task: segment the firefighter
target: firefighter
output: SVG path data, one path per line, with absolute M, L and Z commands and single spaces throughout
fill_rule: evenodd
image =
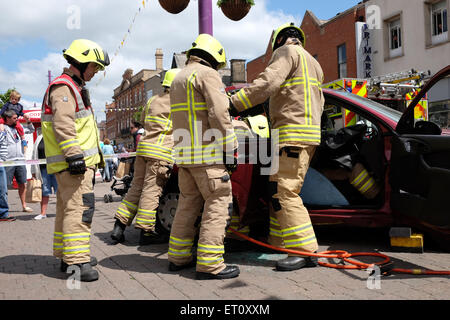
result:
M 237 277 L 240 271 L 238 267 L 224 264 L 224 239 L 233 209 L 232 201 L 230 175 L 227 170 L 236 165 L 237 139 L 233 129 L 228 109 L 229 102 L 218 70 L 226 65 L 225 50 L 217 39 L 207 34 L 200 34 L 187 52 L 188 61 L 173 82 L 170 94 L 175 144 L 174 148 L 175 160 L 179 169 L 179 179 L 180 197 L 170 235 L 168 258 L 170 271 L 176 271 L 196 265 L 196 279 L 225 279 Z M 194 241 L 198 230 L 199 234 L 196 260 L 192 252 Z
M 134 175 L 131 187 L 119 206 L 115 216 L 116 221 L 111 237 L 117 243 L 125 241 L 124 232 L 125 228 L 130 225 L 136 215 L 135 229 L 141 229 L 139 245 L 146 245 L 167 242 L 167 236 L 155 231 L 156 217 L 156 210 L 159 204 L 159 198 L 168 179 L 173 162 L 172 150 L 173 146 L 172 125 L 170 110 L 170 97 L 169 92 L 172 81 L 180 69 L 171 69 L 166 72 L 162 84 L 164 91 L 148 100 L 147 105 L 141 116 L 141 121 L 144 125 L 146 134 L 138 143 L 136 151 L 136 160 L 134 166 Z
M 269 182 L 271 197 L 271 209 L 269 243 L 291 249 L 312 253 L 316 252 L 318 245 L 308 212 L 299 195 L 310 161 L 321 138 L 320 124 L 324 103 L 324 99 L 321 87 L 323 80 L 323 72 L 318 62 L 304 49 L 305 39 L 303 31 L 292 23 L 288 23 L 281 26 L 274 32 L 272 40 L 273 55 L 267 67 L 250 86 L 242 89 L 231 98 L 231 113 L 240 112 L 263 103 L 269 97 L 269 111 L 272 128 L 278 133 L 278 138 L 279 162 L 279 171 L 269 177 Z M 280 271 L 288 271 L 295 270 L 305 267 L 315 267 L 318 259 L 299 254 L 289 254 L 288 258 L 277 261 L 276 269 Z
M 61 259 L 61 271 L 65 272 L 69 266 L 75 265 L 80 272 L 81 281 L 96 281 L 99 276 L 97 271 L 91 267 L 97 264 L 96 258 L 90 256 L 90 247 L 91 225 L 95 208 L 95 199 L 93 191 L 93 180 L 97 167 L 104 167 L 105 163 L 100 148 L 97 126 L 89 99 L 89 93 L 85 87 L 85 83 L 91 80 L 97 72 L 109 65 L 109 56 L 97 43 L 84 39 L 77 39 L 72 42 L 68 49 L 63 51 L 63 56 L 71 66 L 64 69 L 62 74 L 50 83 L 44 96 L 41 121 L 47 162 L 47 170 L 49 174 L 55 174 L 58 183 L 56 216 L 54 233 L 53 250 L 54 256 Z M 74 266 L 70 271 L 77 271 Z

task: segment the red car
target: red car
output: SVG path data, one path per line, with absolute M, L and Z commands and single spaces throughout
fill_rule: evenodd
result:
M 441 130 L 436 124 L 426 121 L 414 122 L 414 106 L 434 83 L 450 74 L 450 65 L 436 74 L 425 86 L 403 114 L 371 100 L 347 92 L 323 89 L 326 103 L 322 119 L 322 143 L 317 149 L 306 178 L 301 195 L 314 225 L 329 224 L 369 227 L 410 226 L 427 232 L 447 248 L 450 244 L 450 131 Z M 255 235 L 261 236 L 268 232 L 268 212 L 267 205 L 270 200 L 267 187 L 268 176 L 259 174 L 268 164 L 261 162 L 258 156 L 257 163 L 251 160 L 252 149 L 248 144 L 255 143 L 260 147 L 270 145 L 270 140 L 259 137 L 254 133 L 253 138 L 240 139 L 240 163 L 231 178 L 235 208 L 241 220 L 241 225 L 249 225 Z M 178 199 L 176 168 L 162 198 L 158 212 L 158 225 L 169 231 L 174 216 Z M 369 197 L 353 186 L 351 173 L 357 163 L 362 164 L 377 188 Z M 353 126 L 343 127 L 342 108 L 356 113 L 357 121 Z

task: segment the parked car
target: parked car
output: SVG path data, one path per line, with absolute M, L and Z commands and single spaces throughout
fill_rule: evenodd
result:
M 305 179 L 303 200 L 309 212 L 314 225 L 327 224 L 366 227 L 410 226 L 427 232 L 446 247 L 450 246 L 450 131 L 441 129 L 434 123 L 427 121 L 414 122 L 414 106 L 435 83 L 450 74 L 450 64 L 430 79 L 403 114 L 395 110 L 368 99 L 343 91 L 324 89 L 325 105 L 322 121 L 322 141 L 311 162 L 310 171 Z M 268 232 L 268 214 L 267 205 L 270 200 L 267 186 L 268 176 L 259 174 L 262 168 L 267 168 L 267 164 L 261 162 L 258 155 L 258 164 L 248 160 L 254 156 L 249 145 L 255 142 L 259 147 L 270 145 L 270 140 L 257 134 L 261 128 L 253 128 L 248 122 L 252 136 L 244 138 L 238 136 L 241 148 L 238 168 L 231 176 L 235 209 L 240 217 L 241 225 L 249 225 L 256 233 L 260 235 Z M 169 230 L 175 214 L 178 199 L 177 172 L 176 167 L 162 197 L 158 211 L 158 225 L 160 229 Z M 375 192 L 369 197 L 353 186 L 355 178 L 350 175 L 357 163 L 363 165 L 371 179 L 371 183 L 377 186 Z M 344 109 L 355 112 L 358 120 L 355 125 L 345 127 L 343 119 Z M 326 202 L 332 192 L 336 193 L 342 201 Z M 322 179 L 322 184 L 316 182 L 318 177 Z M 324 189 L 323 181 L 327 183 L 328 189 Z

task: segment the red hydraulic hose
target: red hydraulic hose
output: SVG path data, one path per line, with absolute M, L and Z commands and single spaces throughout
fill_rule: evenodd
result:
M 261 246 L 275 250 L 287 253 L 326 258 L 330 259 L 335 258 L 341 259 L 351 265 L 343 265 L 323 262 L 319 261 L 318 264 L 325 267 L 329 267 L 339 269 L 357 269 L 362 270 L 367 269 L 375 265 L 383 266 L 390 262 L 390 258 L 384 254 L 371 252 L 365 252 L 351 253 L 341 250 L 326 251 L 318 253 L 303 252 L 301 251 L 277 247 L 251 238 L 231 228 L 227 229 L 240 237 L 246 240 Z M 418 269 L 395 269 L 395 268 L 388 271 L 390 273 L 396 272 L 397 273 L 403 273 L 417 275 L 450 275 L 450 271 L 441 271 Z M 384 260 L 372 264 L 364 263 L 351 259 L 351 257 L 359 257 L 362 256 L 371 256 L 383 258 Z

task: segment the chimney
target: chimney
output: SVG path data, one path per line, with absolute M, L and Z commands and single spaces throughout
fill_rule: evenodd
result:
M 162 49 L 158 48 L 156 51 L 155 55 L 156 71 L 162 71 L 163 69 L 163 53 Z
M 246 75 L 245 64 L 245 60 L 241 59 L 232 59 L 231 61 L 230 59 L 231 69 L 231 79 L 232 85 L 240 83 L 246 83 Z

